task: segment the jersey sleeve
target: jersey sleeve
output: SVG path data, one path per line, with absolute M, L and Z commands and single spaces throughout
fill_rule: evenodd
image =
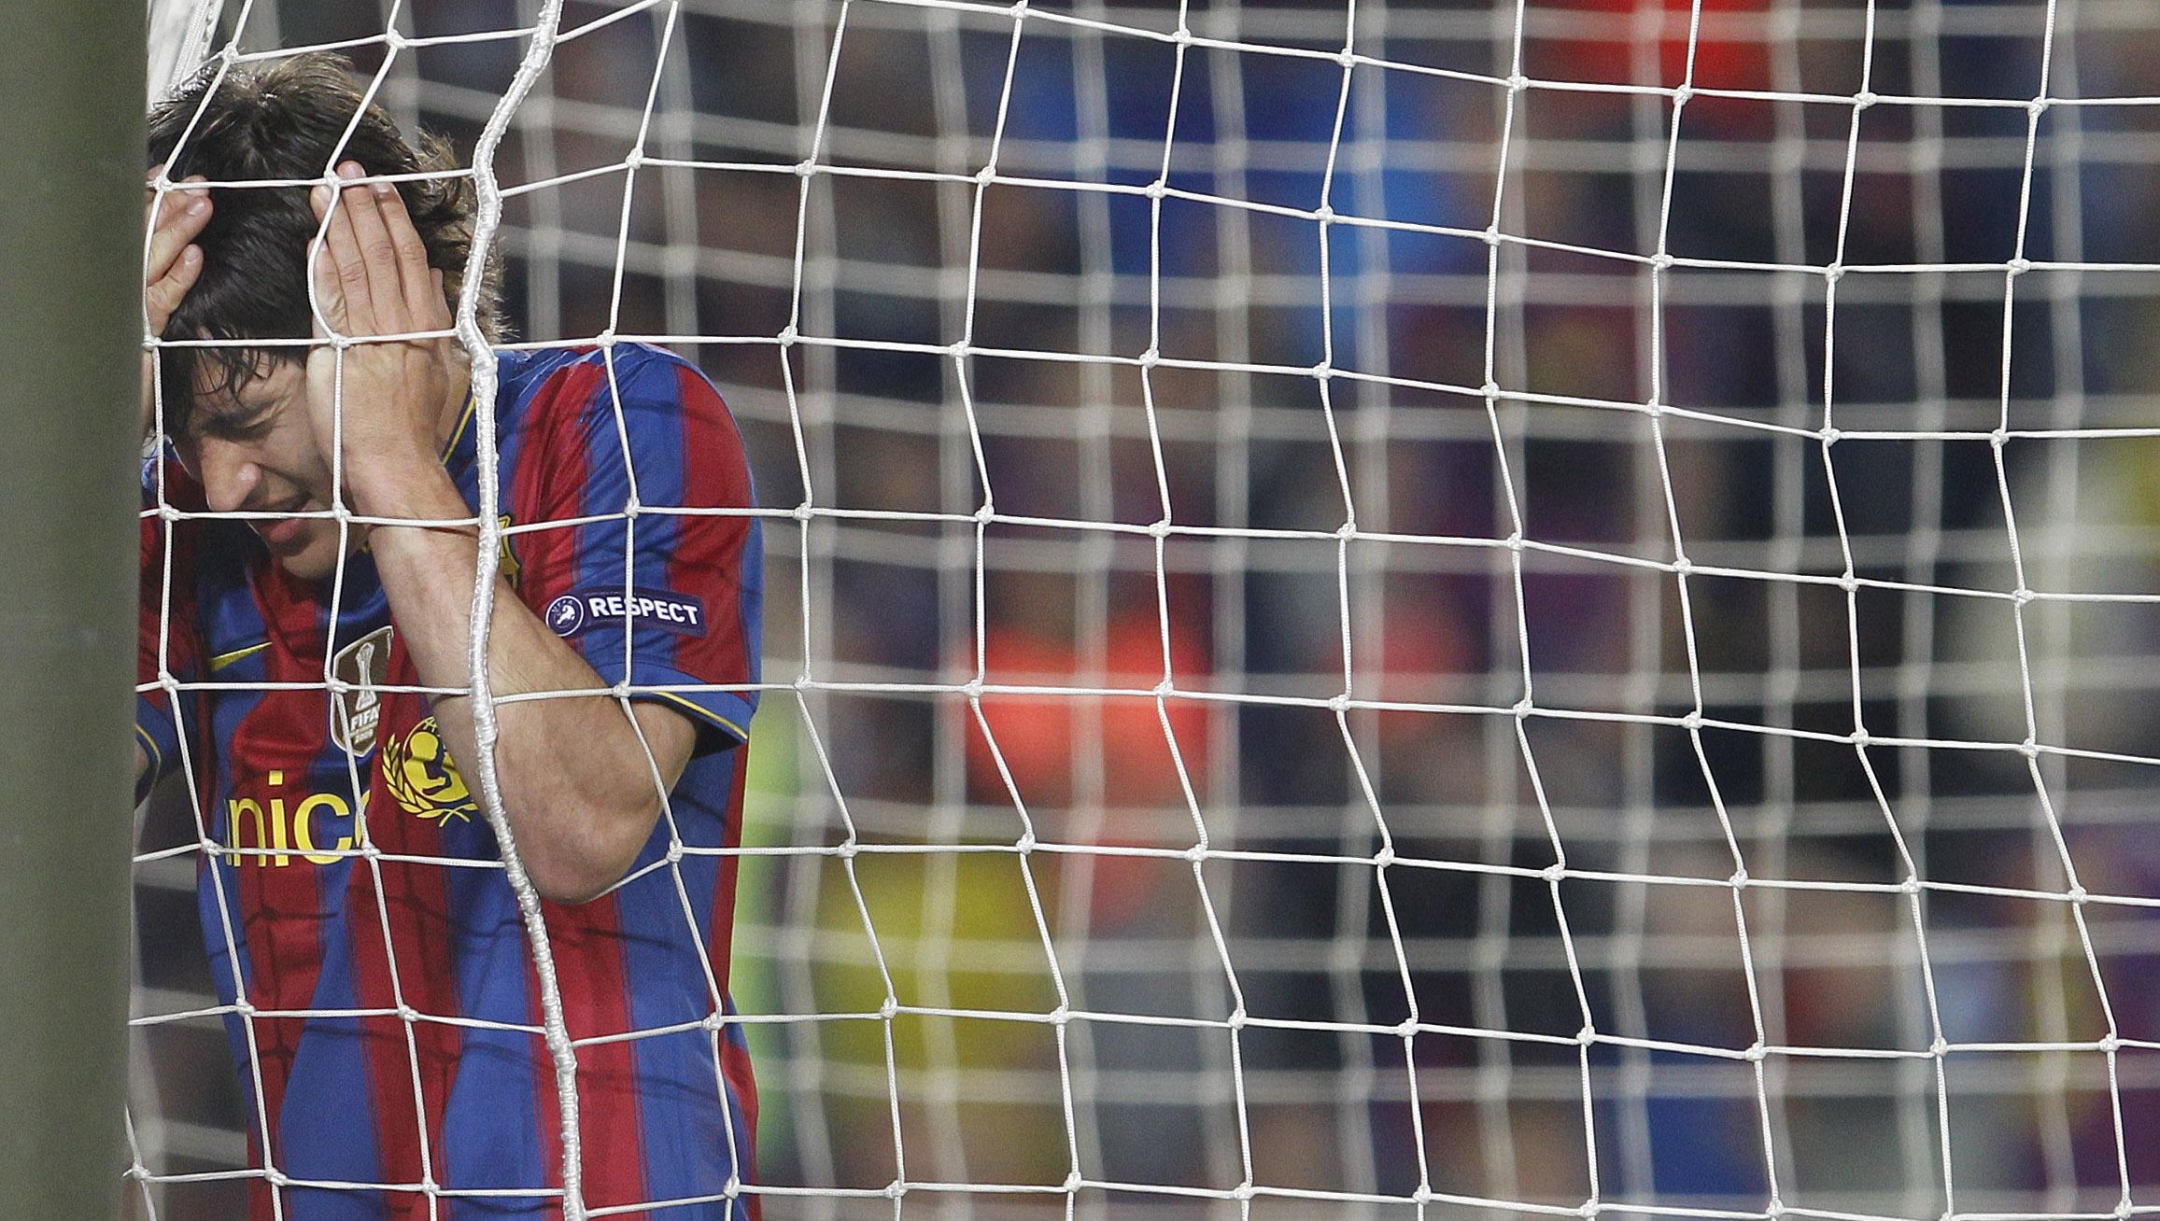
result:
M 610 685 L 627 679 L 634 699 L 661 702 L 687 715 L 700 727 L 700 751 L 746 740 L 756 704 L 761 606 L 762 552 L 750 475 L 737 428 L 716 389 L 694 368 L 658 350 L 618 347 L 612 375 L 598 354 L 559 375 L 575 415 L 557 415 L 538 474 L 547 483 L 543 519 L 576 525 L 533 531 L 520 593 L 532 609 Z
M 179 720 L 173 703 L 174 694 L 161 685 L 167 672 L 181 684 L 196 681 L 200 667 L 191 530 L 187 521 L 166 522 L 156 514 L 161 493 L 171 502 L 185 499 L 187 483 L 177 464 L 166 463 L 162 485 L 157 465 L 145 463 L 140 526 L 137 741 L 149 758 L 150 768 L 138 783 L 137 800 L 142 800 L 155 782 L 179 766 Z

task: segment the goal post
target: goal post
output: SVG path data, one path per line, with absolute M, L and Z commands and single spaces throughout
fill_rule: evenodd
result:
M 0 1093 L 9 1115 L 0 1125 L 0 1199 L 21 1216 L 111 1217 L 117 1214 L 125 1158 L 121 1110 L 127 1062 L 131 707 L 136 487 L 135 399 L 140 333 L 142 74 L 141 6 L 39 0 L 12 8 L 0 59 L 0 317 L 0 401 L 6 436 L 0 444 L 0 633 Z

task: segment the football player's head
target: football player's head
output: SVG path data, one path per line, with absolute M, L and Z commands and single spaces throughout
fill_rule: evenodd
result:
M 408 140 L 341 56 L 312 52 L 261 63 L 214 61 L 155 108 L 149 124 L 148 161 L 175 182 L 198 174 L 212 183 L 287 183 L 211 187 L 214 212 L 195 242 L 203 251 L 202 270 L 163 330 L 165 340 L 218 340 L 229 346 L 161 347 L 158 372 L 166 433 L 208 490 L 214 510 L 319 511 L 334 502 L 328 439 L 315 436 L 306 411 L 306 342 L 318 332 L 309 295 L 308 258 L 321 228 L 308 192 L 342 162 L 357 162 L 373 175 L 432 175 L 397 182 L 404 206 L 453 302 L 463 289 L 476 209 L 474 189 L 445 142 L 434 137 Z M 334 520 L 315 518 L 251 521 L 281 563 L 298 576 L 326 577 L 342 555 Z M 476 294 L 480 327 L 491 339 L 501 332 L 499 267 L 492 262 Z

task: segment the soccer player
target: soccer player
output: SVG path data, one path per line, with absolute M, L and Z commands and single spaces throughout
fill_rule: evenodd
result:
M 161 349 L 157 376 L 166 446 L 144 483 L 182 516 L 143 523 L 141 682 L 137 729 L 142 787 L 187 763 L 209 846 L 199 870 L 200 916 L 250 1114 L 252 1216 L 298 1220 L 560 1216 L 559 1110 L 535 967 L 496 837 L 479 807 L 467 658 L 479 505 L 476 416 L 494 418 L 504 536 L 490 638 L 492 689 L 498 704 L 500 792 L 518 853 L 540 895 L 575 1060 L 586 1205 L 653 1205 L 627 1217 L 745 1218 L 756 1101 L 740 1026 L 723 1021 L 744 764 L 758 665 L 761 555 L 748 470 L 733 419 L 699 371 L 663 350 L 630 344 L 498 353 L 499 392 L 475 403 L 465 351 L 446 336 L 472 240 L 473 192 L 438 142 L 409 142 L 334 56 L 307 55 L 201 75 L 153 114 L 149 157 L 173 183 L 299 180 L 313 185 L 173 190 L 153 216 L 146 293 L 153 327 L 168 340 L 219 342 Z M 495 284 L 472 285 L 491 329 Z

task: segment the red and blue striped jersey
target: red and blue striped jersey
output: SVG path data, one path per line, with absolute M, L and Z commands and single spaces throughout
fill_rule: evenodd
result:
M 439 735 L 369 554 L 356 551 L 333 582 L 304 582 L 282 571 L 241 521 L 145 515 L 138 734 L 159 775 L 186 766 L 200 810 L 199 913 L 249 1114 L 251 1156 L 270 1172 L 253 1187 L 251 1215 L 305 1221 L 560 1216 L 559 1109 L 530 951 L 494 836 Z M 611 684 L 624 681 L 696 722 L 700 742 L 627 880 L 589 904 L 543 906 L 576 1060 L 585 1201 L 594 1208 L 649 1204 L 624 1216 L 732 1220 L 754 1212 L 730 1187 L 750 1177 L 756 1101 L 745 1042 L 726 995 L 748 727 L 756 702 L 762 558 L 755 517 L 679 510 L 747 509 L 755 502 L 739 434 L 719 395 L 696 369 L 659 348 L 624 346 L 501 353 L 497 402 L 500 509 L 507 519 L 501 569 L 518 596 Z M 203 493 L 175 461 L 146 467 L 146 500 L 200 512 Z M 479 505 L 471 405 L 443 460 L 469 505 Z

